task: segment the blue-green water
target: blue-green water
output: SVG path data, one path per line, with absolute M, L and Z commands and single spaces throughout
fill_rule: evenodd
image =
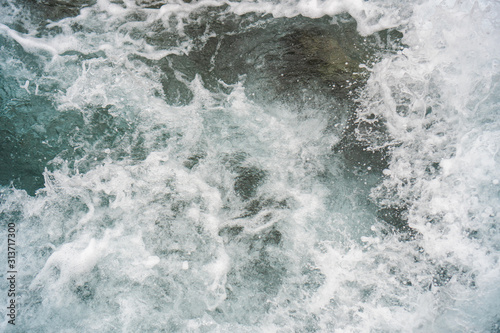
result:
M 159 1 L 2 1 L 0 17 L 0 213 L 2 249 L 9 249 L 10 226 L 15 225 L 15 296 L 10 295 L 8 250 L 0 284 L 3 309 L 2 332 L 499 332 L 500 328 L 500 235 L 498 231 L 500 126 L 498 118 L 499 4 L 487 1 L 475 3 L 422 1 L 404 4 L 394 1 L 240 1 L 163 2 Z M 7 306 L 15 300 L 15 320 Z

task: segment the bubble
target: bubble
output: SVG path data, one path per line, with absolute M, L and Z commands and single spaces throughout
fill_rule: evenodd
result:
M 78 329 L 93 331 L 308 331 L 398 331 L 402 329 L 426 331 L 489 331 L 498 322 L 498 234 L 495 220 L 498 204 L 497 127 L 498 77 L 491 55 L 497 53 L 493 2 L 472 4 L 458 2 L 440 6 L 428 0 L 412 4 L 389 0 L 362 3 L 335 1 L 225 1 L 164 3 L 160 1 L 103 1 L 94 2 L 20 3 L 9 2 L 0 15 L 0 37 L 3 47 L 0 64 L 1 108 L 0 219 L 19 226 L 19 261 L 24 266 L 19 285 L 25 305 L 16 325 L 22 331 L 64 331 Z

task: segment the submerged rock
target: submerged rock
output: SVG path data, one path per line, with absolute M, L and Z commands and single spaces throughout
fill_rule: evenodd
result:
M 338 15 L 337 23 L 332 24 L 331 18 L 310 19 L 302 17 L 269 19 L 248 15 L 238 16 L 226 15 L 224 26 L 217 21 L 217 12 L 223 9 L 206 8 L 201 12 L 192 13 L 192 22 L 183 28 L 187 39 L 195 44 L 187 55 L 171 55 L 159 61 L 162 68 L 170 67 L 183 73 L 191 80 L 194 73 L 200 74 L 207 89 L 224 92 L 225 86 L 244 80 L 247 95 L 257 101 L 266 103 L 273 102 L 284 103 L 293 108 L 301 109 L 305 105 L 315 107 L 325 107 L 325 99 L 334 104 L 353 99 L 355 90 L 363 86 L 369 74 L 366 68 L 382 54 L 393 50 L 397 45 L 396 41 L 402 36 L 396 31 L 383 31 L 370 36 L 362 36 L 357 32 L 355 20 L 347 14 Z M 168 38 L 159 39 L 151 38 L 149 42 L 160 47 L 168 42 Z M 173 75 L 169 75 L 169 80 L 177 80 Z M 200 37 L 210 35 L 208 39 Z
M 316 61 L 316 70 L 321 73 L 324 79 L 340 83 L 354 80 L 362 74 L 363 70 L 360 66 L 360 61 L 352 57 L 347 54 L 345 48 L 341 46 L 339 42 L 331 36 L 319 35 L 312 35 L 309 33 L 305 33 L 300 36 L 299 41 L 303 49 L 304 55 L 309 62 L 314 64 Z
M 282 39 L 286 46 L 283 58 L 284 64 L 281 82 L 288 85 L 293 84 L 298 85 L 302 81 L 312 84 L 340 99 L 348 99 L 353 97 L 348 94 L 363 85 L 367 77 L 364 63 L 368 60 L 369 54 L 358 47 L 358 41 L 353 40 L 351 44 L 344 42 L 346 32 L 336 32 L 309 27 L 303 30 L 296 30 Z M 354 34 L 349 30 L 349 34 Z

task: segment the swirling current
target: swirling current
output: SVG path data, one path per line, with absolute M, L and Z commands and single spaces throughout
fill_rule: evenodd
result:
M 500 115 L 500 6 L 497 1 L 295 0 L 0 0 L 0 215 L 2 332 L 500 332 Z

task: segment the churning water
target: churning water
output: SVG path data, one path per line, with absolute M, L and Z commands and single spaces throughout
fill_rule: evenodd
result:
M 2 261 L 1 284 L 2 331 L 21 332 L 500 332 L 500 150 L 500 26 L 499 1 L 293 0 L 194 1 L 118 0 L 49 0 L 27 1 L 2 0 L 0 15 L 0 206 Z M 15 224 L 15 280 L 11 282 L 6 251 Z M 16 319 L 7 308 L 14 299 Z

